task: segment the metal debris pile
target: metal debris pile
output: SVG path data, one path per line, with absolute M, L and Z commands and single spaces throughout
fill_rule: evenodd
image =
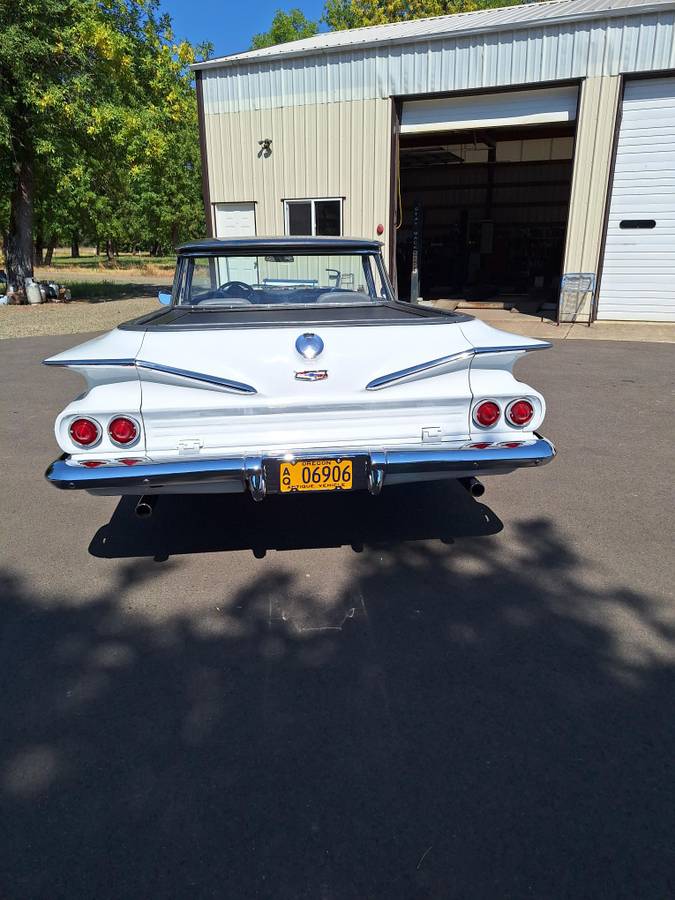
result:
M 0 271 L 0 282 L 4 281 L 6 285 L 6 292 L 4 296 L 0 296 L 0 304 L 7 305 L 35 305 L 43 303 L 65 303 L 71 301 L 71 293 L 69 288 L 54 281 L 36 281 L 31 278 L 26 278 L 24 287 L 16 287 L 11 284 L 7 284 L 5 273 Z

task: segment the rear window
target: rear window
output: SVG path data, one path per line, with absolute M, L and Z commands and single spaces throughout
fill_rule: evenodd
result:
M 393 296 L 379 255 L 354 253 L 337 255 L 296 253 L 289 252 L 263 255 L 210 255 L 182 258 L 179 262 L 174 289 L 174 302 L 181 306 L 203 307 L 279 306 L 300 305 L 360 305 L 392 300 Z

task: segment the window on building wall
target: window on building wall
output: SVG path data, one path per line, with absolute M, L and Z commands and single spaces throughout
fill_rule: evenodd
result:
M 323 199 L 284 200 L 286 233 L 290 235 L 315 235 L 338 236 L 342 234 L 342 199 L 338 198 Z

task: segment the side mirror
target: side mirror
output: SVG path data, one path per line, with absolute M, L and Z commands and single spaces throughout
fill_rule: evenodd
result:
M 158 297 L 160 304 L 165 305 L 170 305 L 172 300 L 171 293 L 165 292 L 159 292 Z

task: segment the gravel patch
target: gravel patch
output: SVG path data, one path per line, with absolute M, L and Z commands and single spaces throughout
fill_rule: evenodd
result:
M 0 306 L 0 339 L 83 333 L 109 330 L 124 322 L 158 308 L 158 302 L 155 298 L 142 297 L 129 299 L 94 303 L 77 301 L 65 304 L 48 303 L 34 306 Z

